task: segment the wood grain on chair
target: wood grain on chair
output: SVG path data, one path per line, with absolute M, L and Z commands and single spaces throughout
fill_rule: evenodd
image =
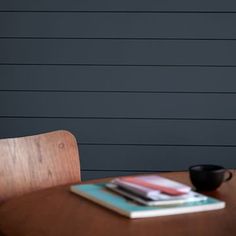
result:
M 80 175 L 80 163 L 77 143 L 75 137 L 68 131 L 59 130 L 57 131 L 32 136 L 4 139 L 0 140 L 0 203 L 12 197 L 21 195 L 33 191 L 58 185 L 78 182 L 81 180 Z

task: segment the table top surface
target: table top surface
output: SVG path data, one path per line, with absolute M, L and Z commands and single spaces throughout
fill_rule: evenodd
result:
M 56 187 L 31 193 L 24 196 L 13 199 L 7 202 L 0 207 L 0 229 L 5 236 L 11 235 L 50 236 L 90 235 L 103 236 L 110 235 L 114 236 L 119 235 L 144 235 L 148 236 L 155 235 L 155 236 L 162 235 L 166 236 L 171 235 L 189 235 L 210 235 L 219 236 L 236 235 L 236 178 L 234 173 L 234 177 L 229 181 L 225 183 L 216 191 L 205 193 L 204 194 L 215 197 L 226 202 L 226 208 L 221 210 L 168 216 L 139 219 L 129 219 L 101 206 L 72 193 L 69 190 L 69 185 Z M 187 172 L 170 172 L 170 173 L 159 174 L 190 185 L 189 177 Z M 93 183 L 98 181 L 89 181 Z

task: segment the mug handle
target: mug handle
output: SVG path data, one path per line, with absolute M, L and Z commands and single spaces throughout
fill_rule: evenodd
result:
M 224 182 L 228 181 L 232 178 L 233 174 L 230 170 L 226 170 L 227 174 L 228 172 L 228 177 L 224 179 Z

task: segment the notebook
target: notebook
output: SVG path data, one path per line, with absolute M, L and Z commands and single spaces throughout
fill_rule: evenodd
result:
M 82 184 L 72 185 L 70 189 L 72 192 L 90 200 L 96 203 L 122 215 L 131 218 L 140 218 L 162 216 L 180 214 L 199 212 L 205 211 L 209 211 L 221 209 L 225 207 L 225 202 L 216 199 L 211 197 L 206 196 L 205 200 L 200 201 L 188 202 L 182 204 L 158 206 L 149 206 L 141 205 L 136 202 L 126 198 L 113 192 L 106 188 L 106 183 L 99 183 L 97 184 Z
M 167 178 L 157 175 L 139 175 L 137 176 L 129 176 L 116 178 L 111 181 L 111 183 L 113 183 L 134 193 L 140 196 L 155 200 L 159 199 L 160 195 L 160 193 L 162 193 L 175 196 L 186 194 L 190 192 L 191 191 L 191 187 L 186 185 Z

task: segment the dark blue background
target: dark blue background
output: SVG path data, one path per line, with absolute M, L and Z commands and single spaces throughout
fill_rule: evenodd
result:
M 185 170 L 191 165 L 201 163 L 215 163 L 231 168 L 236 167 L 236 13 L 236 1 L 201 0 L 197 1 L 183 0 L 178 1 L 146 0 L 100 0 L 79 1 L 71 0 L 56 0 L 28 1 L 9 0 L 0 2 L 0 138 L 30 135 L 57 129 L 66 129 L 74 133 L 79 143 L 83 179 L 141 172 Z

